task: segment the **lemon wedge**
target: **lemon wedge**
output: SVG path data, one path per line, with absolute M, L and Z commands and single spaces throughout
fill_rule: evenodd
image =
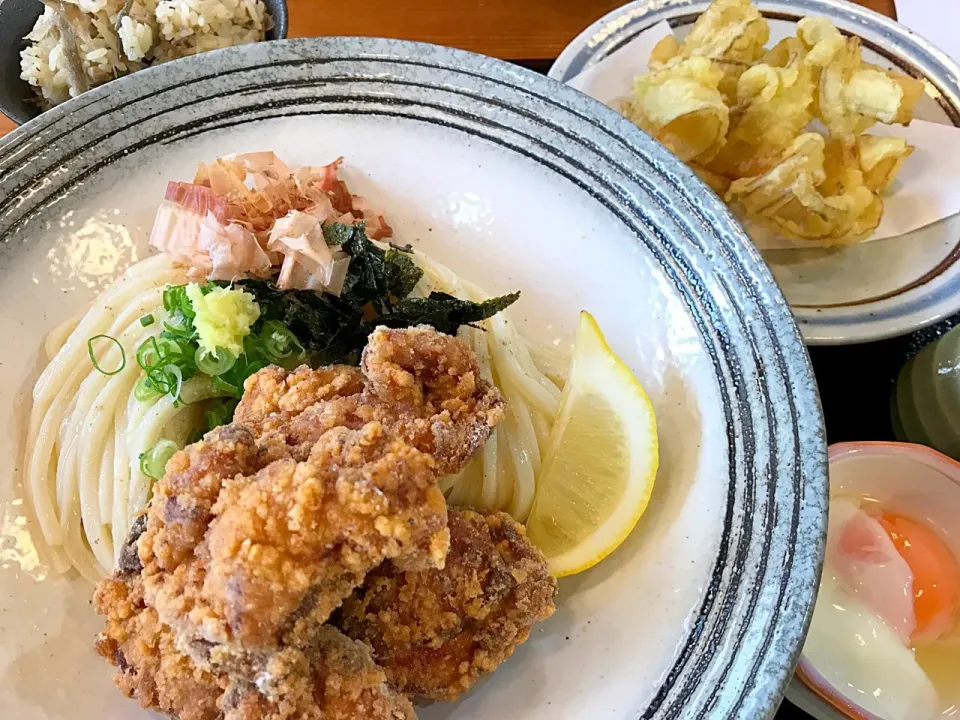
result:
M 642 385 L 618 356 L 610 349 L 593 317 L 584 310 L 580 315 L 571 368 L 538 482 L 537 493 L 527 523 L 528 538 L 545 553 L 552 573 L 558 577 L 574 574 L 592 567 L 616 549 L 631 532 L 648 505 L 658 468 L 658 439 L 654 409 Z

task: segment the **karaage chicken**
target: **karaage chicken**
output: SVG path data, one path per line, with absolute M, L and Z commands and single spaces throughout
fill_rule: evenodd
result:
M 288 452 L 299 461 L 305 458 L 320 435 L 334 427 L 357 429 L 371 420 L 382 423 L 392 437 L 400 437 L 422 452 L 432 456 L 441 475 L 455 474 L 475 455 L 503 415 L 503 401 L 498 389 L 480 378 L 476 357 L 465 344 L 424 325 L 404 330 L 379 328 L 371 335 L 362 356 L 361 370 L 345 366 L 312 370 L 304 367 L 289 373 L 278 367 L 266 368 L 246 381 L 244 396 L 235 412 L 235 423 L 251 428 L 259 436 L 261 445 L 279 455 Z
M 480 379 L 475 357 L 461 341 L 423 326 L 404 330 L 376 329 L 364 351 L 360 372 L 352 368 L 299 369 L 290 373 L 271 367 L 249 378 L 233 424 L 222 428 L 170 459 L 164 479 L 157 483 L 139 550 L 146 601 L 178 636 L 178 647 L 206 668 L 255 674 L 264 654 L 276 650 L 299 623 L 322 624 L 371 570 L 389 558 L 406 570 L 443 566 L 449 541 L 446 505 L 437 483 L 441 475 L 459 470 L 478 450 L 502 416 L 504 403 L 498 389 Z
M 115 684 L 126 696 L 138 700 L 143 707 L 166 713 L 180 720 L 219 720 L 222 716 L 218 705 L 220 698 L 228 684 L 228 678 L 199 669 L 195 663 L 176 648 L 176 638 L 173 632 L 159 621 L 156 611 L 145 604 L 142 585 L 138 576 L 126 579 L 111 579 L 100 582 L 94 597 L 95 610 L 106 617 L 105 627 L 95 642 L 95 650 L 118 669 L 114 677 Z
M 523 528 L 504 513 L 451 509 L 448 515 L 451 541 L 444 568 L 417 572 L 401 570 L 389 562 L 368 575 L 365 583 L 343 605 L 341 627 L 348 636 L 367 642 L 374 649 L 374 657 L 392 683 L 405 694 L 439 700 L 452 700 L 473 686 L 480 678 L 496 669 L 529 635 L 533 625 L 553 614 L 556 580 L 549 574 L 543 554 L 528 541 Z
M 179 720 L 415 720 L 411 701 L 388 684 L 384 671 L 374 664 L 368 648 L 328 626 L 314 626 L 297 638 L 297 643 L 267 659 L 256 683 L 202 670 L 176 647 L 173 632 L 159 621 L 156 612 L 144 603 L 141 580 L 134 574 L 102 582 L 95 593 L 95 606 L 107 621 L 95 644 L 96 651 L 117 668 L 115 683 L 127 696 L 138 700 L 143 707 L 164 712 Z
M 120 555 L 117 574 L 99 585 L 94 604 L 107 621 L 95 648 L 117 668 L 116 685 L 144 706 L 186 720 L 414 720 L 409 695 L 452 698 L 510 655 L 535 622 L 552 614 L 555 585 L 541 554 L 528 543 L 521 527 L 501 513 L 448 512 L 437 482 L 442 475 L 460 470 L 484 444 L 505 410 L 500 391 L 480 378 L 474 354 L 455 338 L 421 327 L 404 330 L 377 329 L 371 337 L 359 368 L 337 367 L 288 371 L 271 366 L 250 378 L 233 421 L 171 458 L 146 513 L 137 520 Z M 367 579 L 345 615 L 354 640 L 324 622 Z M 408 603 L 398 614 L 399 624 L 384 631 L 393 603 Z M 379 668 L 365 642 L 371 644 L 386 667 Z
M 224 695 L 222 705 L 226 720 L 415 720 L 416 715 L 409 699 L 392 688 L 389 684 L 383 670 L 375 664 L 366 645 L 348 638 L 331 626 L 314 625 L 297 638 L 294 644 L 280 651 L 269 659 L 253 684 L 242 681 L 235 682 Z

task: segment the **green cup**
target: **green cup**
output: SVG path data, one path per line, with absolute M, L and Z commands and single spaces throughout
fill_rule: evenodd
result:
M 891 417 L 895 433 L 898 439 L 930 446 L 955 459 L 960 459 L 960 327 L 956 327 L 924 348 L 901 369 L 891 400 Z

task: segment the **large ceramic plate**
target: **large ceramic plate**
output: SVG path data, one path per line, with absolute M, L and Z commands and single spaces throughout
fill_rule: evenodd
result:
M 795 314 L 805 340 L 812 344 L 840 344 L 870 341 L 902 334 L 935 322 L 960 310 L 960 216 L 956 215 L 909 234 L 837 250 L 783 250 L 766 253 L 766 259 Z M 797 20 L 809 15 L 828 16 L 841 31 L 862 37 L 865 61 L 925 79 L 936 98 L 924 97 L 918 105 L 916 117 L 945 124 L 960 125 L 960 69 L 952 60 L 906 28 L 885 17 L 844 0 L 792 0 L 788 2 L 755 2 L 771 25 L 771 43 L 794 33 Z M 644 30 L 665 19 L 681 37 L 710 3 L 705 0 L 636 0 L 612 12 L 583 31 L 561 54 L 548 75 L 564 83 L 616 50 Z
M 126 264 L 147 252 L 144 241 L 167 179 L 191 177 L 197 161 L 226 153 L 270 148 L 292 163 L 322 163 L 345 155 L 347 180 L 386 212 L 401 242 L 411 242 L 495 293 L 521 287 L 524 298 L 511 312 L 534 341 L 569 347 L 579 309 L 592 310 L 616 349 L 644 382 L 657 409 L 662 445 L 661 472 L 650 509 L 626 544 L 599 566 L 560 584 L 559 610 L 499 672 L 455 705 L 434 705 L 420 712 L 426 720 L 492 718 L 760 718 L 772 714 L 797 656 L 816 594 L 825 528 L 825 446 L 815 389 L 801 339 L 769 272 L 724 207 L 663 149 L 614 113 L 558 83 L 484 57 L 430 46 L 368 38 L 275 42 L 179 61 L 120 80 L 45 114 L 0 142 L 0 336 L 3 342 L 0 406 L 24 412 L 45 332 L 80 308 Z M 98 626 L 84 581 L 53 576 L 43 561 L 15 480 L 23 426 L 9 421 L 0 439 L 0 717 L 27 720 L 141 717 L 110 685 L 110 670 L 90 650 Z

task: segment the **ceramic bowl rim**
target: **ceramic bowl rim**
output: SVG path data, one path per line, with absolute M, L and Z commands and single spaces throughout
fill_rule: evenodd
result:
M 894 456 L 907 458 L 911 461 L 940 470 L 960 489 L 960 462 L 931 447 L 917 443 L 894 441 L 849 441 L 828 445 L 828 460 L 829 464 L 856 457 L 867 456 L 871 457 Z
M 727 393 L 730 476 L 727 482 L 727 518 L 713 574 L 721 599 L 709 588 L 676 664 L 647 710 L 650 717 L 676 718 L 689 707 L 700 708 L 703 717 L 761 718 L 775 713 L 800 651 L 815 601 L 826 535 L 826 445 L 822 414 L 808 355 L 785 302 L 768 269 L 727 210 L 683 164 L 624 118 L 580 93 L 526 69 L 464 51 L 405 41 L 371 38 L 314 38 L 271 42 L 216 51 L 154 67 L 93 90 L 38 117 L 0 141 L 0 238 L 44 210 L 51 196 L 113 161 L 161 139 L 166 142 L 238 123 L 283 116 L 339 103 L 344 91 L 357 110 L 385 106 L 395 115 L 401 100 L 436 111 L 431 98 L 445 92 L 459 101 L 448 119 L 474 113 L 477 133 L 518 133 L 519 120 L 534 128 L 522 130 L 579 163 L 581 187 L 607 206 L 651 250 L 685 301 L 715 365 L 721 392 Z M 363 83 L 393 87 L 389 104 L 364 93 Z M 47 176 L 56 179 L 28 197 L 27 190 Z M 43 147 L 57 147 L 50 156 L 38 155 Z M 584 165 L 591 157 L 605 169 Z

